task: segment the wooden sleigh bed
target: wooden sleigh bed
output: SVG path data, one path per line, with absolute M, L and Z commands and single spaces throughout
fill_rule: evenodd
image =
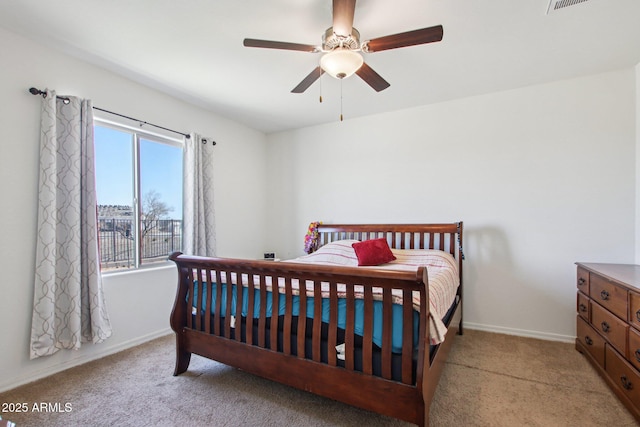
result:
M 197 354 L 266 378 L 361 408 L 423 426 L 428 426 L 430 404 L 455 334 L 462 334 L 462 222 L 448 224 L 318 225 L 317 230 L 318 251 L 308 256 L 284 262 L 200 257 L 174 253 L 169 258 L 177 264 L 179 276 L 178 288 L 170 322 L 176 334 L 177 356 L 174 376 L 188 370 L 191 354 Z M 434 302 L 435 267 L 420 265 L 438 255 L 452 270 L 444 270 L 445 274 L 457 276 L 451 304 L 443 309 L 442 323 L 446 328 L 438 340 L 434 338 L 435 313 Z M 395 256 L 411 265 L 392 270 L 397 260 L 374 267 L 354 266 L 351 253 L 352 241 L 385 240 Z M 415 266 L 408 260 L 420 260 Z

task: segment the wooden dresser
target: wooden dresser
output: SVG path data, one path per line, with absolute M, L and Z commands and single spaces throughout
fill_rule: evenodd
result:
M 619 398 L 635 417 L 640 421 L 640 265 L 618 264 L 577 263 L 577 328 L 576 349 L 585 355 Z

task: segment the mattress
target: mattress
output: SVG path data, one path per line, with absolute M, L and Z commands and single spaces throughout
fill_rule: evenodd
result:
M 393 304 L 392 311 L 392 351 L 398 353 L 402 350 L 402 339 L 403 319 L 402 306 L 398 304 Z M 382 307 L 382 301 L 373 301 L 373 341 L 377 346 L 382 347 L 383 322 Z M 364 336 L 364 299 L 355 299 L 355 323 L 354 332 L 360 336 Z M 338 298 L 338 328 L 346 329 L 346 299 Z M 249 287 L 242 286 L 242 317 L 248 317 Z M 254 299 L 253 318 L 259 318 L 261 310 L 260 289 L 254 289 Z M 221 288 L 222 292 L 221 299 L 220 317 L 226 317 L 227 297 L 227 285 L 223 284 Z M 237 303 L 237 285 L 233 284 L 231 305 L 232 325 L 236 322 L 235 318 Z M 322 298 L 322 322 L 329 323 L 330 303 L 328 298 Z M 306 301 L 306 318 L 314 319 L 315 297 L 308 297 Z M 266 317 L 270 318 L 273 314 L 273 292 L 269 291 L 266 295 Z M 300 310 L 300 295 L 292 295 L 292 316 L 299 316 Z M 285 294 L 279 292 L 278 309 L 278 316 L 284 316 L 286 307 Z M 216 301 L 217 286 L 214 282 L 212 286 L 212 295 L 211 308 L 215 307 Z M 413 328 L 414 332 L 418 330 L 419 315 L 414 310 L 413 321 Z M 207 297 L 207 287 L 205 286 L 203 297 L 204 302 Z M 417 334 L 414 333 L 414 345 L 417 345 Z M 197 296 L 198 292 L 196 283 L 194 292 Z M 212 314 L 216 315 L 213 309 Z
M 446 328 L 443 319 L 454 301 L 459 283 L 457 263 L 450 254 L 437 250 L 392 250 L 396 260 L 373 267 L 358 267 L 367 268 L 414 271 L 420 266 L 425 266 L 428 272 L 429 284 L 430 326 L 430 345 L 436 345 L 443 341 L 446 334 Z M 327 244 L 314 253 L 287 261 L 287 262 L 331 265 L 358 266 L 358 260 L 351 245 L 357 241 L 349 240 L 343 240 Z M 401 353 L 403 334 L 402 292 L 393 292 L 394 303 L 392 307 L 392 352 Z M 222 273 L 221 286 L 220 317 L 226 317 L 228 286 L 231 282 L 231 316 L 237 314 L 238 286 L 238 278 L 232 273 L 230 280 Z M 383 322 L 381 295 L 374 292 L 373 312 L 373 341 L 378 347 L 382 346 Z M 361 286 L 355 286 L 355 333 L 361 337 L 364 333 L 364 309 L 363 290 Z M 338 327 L 344 329 L 346 325 L 346 304 L 344 285 L 338 285 Z M 306 317 L 313 319 L 316 300 L 313 293 L 314 287 L 313 283 L 306 283 L 304 287 L 306 291 Z M 249 278 L 244 274 L 241 279 L 242 287 L 242 316 L 246 317 L 249 312 L 248 308 L 250 287 Z M 414 332 L 418 330 L 420 297 L 419 292 L 415 291 L 412 296 L 414 311 L 413 319 L 414 345 L 417 344 L 418 335 Z M 329 322 L 329 284 L 322 283 L 322 322 Z M 298 316 L 300 312 L 300 284 L 292 279 L 292 315 Z M 272 317 L 274 288 L 271 283 L 266 282 L 266 317 Z M 278 315 L 284 315 L 285 308 L 284 280 L 278 284 Z M 258 318 L 261 313 L 261 301 L 259 288 L 253 287 L 254 298 L 253 317 Z M 211 283 L 211 301 L 208 305 L 215 317 L 217 283 Z M 204 286 L 201 309 L 204 309 L 209 286 Z M 198 280 L 194 282 L 194 294 L 198 295 Z M 193 310 L 197 311 L 197 298 L 194 298 Z M 203 284 L 208 279 L 202 278 Z

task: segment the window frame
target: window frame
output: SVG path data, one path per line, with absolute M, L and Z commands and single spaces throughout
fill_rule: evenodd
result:
M 106 271 L 101 271 L 102 275 L 129 273 L 147 269 L 165 267 L 170 264 L 169 260 L 149 263 L 146 264 L 142 263 L 142 222 L 141 218 L 142 206 L 141 186 L 140 149 L 142 139 L 153 142 L 172 146 L 181 149 L 184 162 L 184 151 L 185 143 L 184 139 L 177 138 L 166 134 L 153 132 L 139 127 L 145 124 L 141 122 L 138 127 L 121 122 L 94 116 L 94 127 L 99 126 L 132 134 L 131 148 L 132 152 L 133 181 L 132 182 L 133 198 L 132 203 L 133 217 L 136 223 L 132 227 L 136 244 L 136 248 L 133 267 L 127 268 L 118 268 Z M 184 211 L 181 220 L 181 231 L 183 237 L 184 235 Z M 182 179 L 184 181 L 184 172 Z M 184 194 L 182 198 L 184 201 Z

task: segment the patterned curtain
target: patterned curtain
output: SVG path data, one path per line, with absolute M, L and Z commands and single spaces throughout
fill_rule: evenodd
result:
M 192 132 L 190 139 L 185 139 L 183 193 L 184 236 L 183 251 L 187 254 L 205 256 L 216 256 L 216 243 L 213 182 L 213 143 Z
M 104 300 L 98 251 L 93 130 L 93 114 L 91 101 L 73 97 L 57 98 L 54 91 L 47 91 L 42 100 L 41 123 L 38 223 L 36 249 L 35 281 L 30 350 L 31 359 L 53 354 L 60 349 L 79 349 L 82 342 L 98 343 L 108 338 L 112 331 Z

